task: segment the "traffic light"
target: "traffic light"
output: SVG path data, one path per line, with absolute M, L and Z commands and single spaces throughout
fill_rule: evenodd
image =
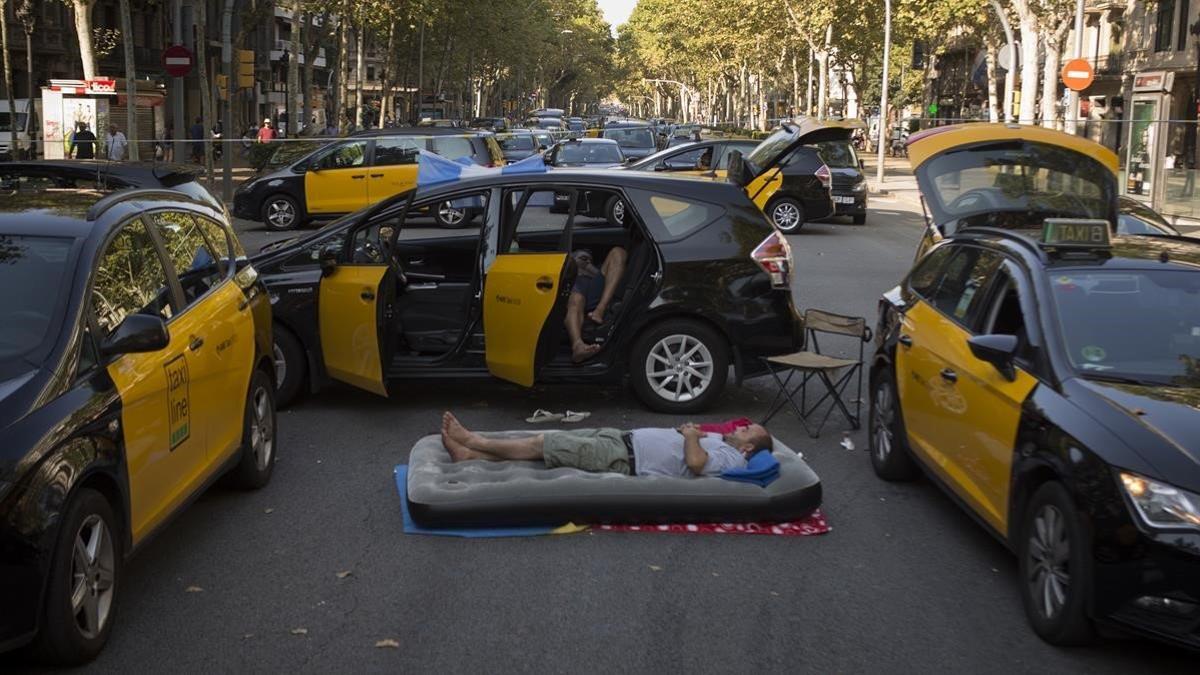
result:
M 238 67 L 237 88 L 250 88 L 254 86 L 255 51 L 251 50 L 242 50 L 238 49 Z

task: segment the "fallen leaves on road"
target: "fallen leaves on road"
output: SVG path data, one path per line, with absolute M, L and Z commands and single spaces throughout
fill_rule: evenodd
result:
M 385 640 L 380 640 L 375 643 L 375 648 L 399 648 L 400 646 L 399 642 L 393 639 L 383 639 Z
M 270 514 L 274 512 L 274 509 L 272 508 L 268 508 L 264 509 L 264 511 L 265 514 Z
M 662 571 L 663 567 L 656 565 L 649 565 L 650 570 L 655 572 Z
M 308 629 L 304 628 L 294 628 L 289 632 L 293 635 L 308 635 Z
M 247 633 L 242 636 L 244 640 L 253 638 L 256 635 L 252 633 Z
M 352 575 L 352 571 L 346 570 L 348 571 L 340 571 L 335 574 L 338 579 L 344 579 Z
M 185 592 L 194 593 L 203 592 L 204 588 L 197 586 L 193 585 L 189 586 L 185 589 Z

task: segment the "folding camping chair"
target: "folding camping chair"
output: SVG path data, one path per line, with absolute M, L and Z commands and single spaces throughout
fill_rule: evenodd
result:
M 864 318 L 845 316 L 811 308 L 803 314 L 807 339 L 806 343 L 811 349 L 786 355 L 767 357 L 763 359 L 768 370 L 779 386 L 779 390 L 762 422 L 764 426 L 786 404 L 790 404 L 809 436 L 816 439 L 834 409 L 839 409 L 855 431 L 860 427 L 863 361 L 865 344 L 872 339 L 872 333 Z M 820 353 L 817 333 L 846 336 L 858 338 L 858 359 L 840 358 Z M 806 386 L 810 380 L 817 380 L 824 385 L 825 393 L 809 407 L 806 401 Z M 807 420 L 830 397 L 832 402 L 814 431 L 810 429 Z M 853 415 L 843 398 L 849 384 L 857 376 L 855 410 Z M 802 373 L 800 383 L 789 390 L 793 375 Z M 802 398 L 799 404 L 794 400 L 797 393 Z M 783 371 L 787 371 L 786 379 L 779 377 Z

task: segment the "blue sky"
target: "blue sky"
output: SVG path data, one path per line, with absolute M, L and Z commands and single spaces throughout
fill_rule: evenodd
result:
M 601 9 L 606 20 L 612 26 L 614 35 L 618 26 L 626 21 L 636 4 L 637 0 L 598 0 L 598 4 Z

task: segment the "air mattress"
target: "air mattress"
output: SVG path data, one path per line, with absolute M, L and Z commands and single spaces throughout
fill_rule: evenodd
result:
M 414 521 L 426 526 L 465 527 L 614 522 L 645 523 L 731 522 L 796 520 L 805 517 L 821 504 L 820 479 L 797 453 L 775 438 L 774 454 L 780 464 L 780 477 L 766 487 L 712 477 L 678 478 L 655 476 L 627 476 L 611 473 L 590 473 L 570 468 L 547 469 L 542 462 L 496 462 L 482 461 L 452 462 L 438 435 L 420 438 L 410 454 L 407 489 L 410 511 Z M 529 431 L 483 432 L 484 436 L 511 438 L 532 435 Z

